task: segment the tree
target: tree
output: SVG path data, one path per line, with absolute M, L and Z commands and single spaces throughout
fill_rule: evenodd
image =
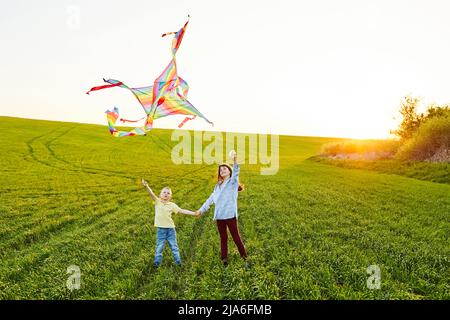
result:
M 425 116 L 425 121 L 435 117 L 443 117 L 449 115 L 450 115 L 450 108 L 448 104 L 440 106 L 434 103 L 428 106 L 426 115 Z
M 391 130 L 390 133 L 398 136 L 403 141 L 408 139 L 412 137 L 413 135 L 422 124 L 433 118 L 437 118 L 444 117 L 450 114 L 450 108 L 448 104 L 443 105 L 439 105 L 435 103 L 430 104 L 427 108 L 427 111 L 424 113 L 417 113 L 417 108 L 420 102 L 420 98 L 408 95 L 402 100 L 400 104 L 399 111 L 403 118 L 397 130 Z
M 390 133 L 399 136 L 403 140 L 409 139 L 418 128 L 423 120 L 424 117 L 423 114 L 417 114 L 417 108 L 420 101 L 420 98 L 408 95 L 402 100 L 400 104 L 399 111 L 403 118 L 397 130 L 391 130 Z

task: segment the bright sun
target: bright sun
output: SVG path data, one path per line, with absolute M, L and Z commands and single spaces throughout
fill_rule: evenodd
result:
M 392 119 L 374 119 L 370 120 L 366 118 L 362 119 L 356 117 L 352 118 L 348 117 L 344 117 L 341 119 L 329 119 L 328 121 L 324 119 L 324 131 L 322 136 L 337 137 L 356 139 L 386 139 L 394 136 L 390 134 L 390 130 L 391 130 L 397 127 L 396 122 Z

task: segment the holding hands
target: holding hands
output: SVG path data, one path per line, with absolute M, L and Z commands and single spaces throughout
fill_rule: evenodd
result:
M 161 192 L 160 197 L 158 197 L 152 190 L 149 186 L 147 181 L 142 178 L 141 177 L 141 182 L 143 186 L 144 186 L 151 197 L 154 201 L 160 200 L 164 203 L 166 203 L 170 201 L 172 196 L 170 188 L 164 188 Z M 199 217 L 202 213 L 198 210 L 194 212 L 189 210 L 179 208 L 179 213 Z M 167 192 L 167 190 L 165 189 L 169 189 L 169 196 L 168 196 L 163 192 Z

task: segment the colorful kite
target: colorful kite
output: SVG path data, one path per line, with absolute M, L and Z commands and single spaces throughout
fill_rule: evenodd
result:
M 120 81 L 112 79 L 104 80 L 108 85 L 99 86 L 91 88 L 87 93 L 88 94 L 92 91 L 115 87 L 120 87 L 130 90 L 134 95 L 142 106 L 146 114 L 146 118 L 145 125 L 134 129 L 130 131 L 118 131 L 115 127 L 116 122 L 119 118 L 119 113 L 117 106 L 112 110 L 106 110 L 109 129 L 112 135 L 117 137 L 139 135 L 146 135 L 146 132 L 152 129 L 153 125 L 153 120 L 167 116 L 179 114 L 186 115 L 191 115 L 191 117 L 187 117 L 177 126 L 180 128 L 188 121 L 193 119 L 198 116 L 202 118 L 212 125 L 214 125 L 194 107 L 187 99 L 189 87 L 186 81 L 179 77 L 177 73 L 176 60 L 175 55 L 180 45 L 187 27 L 189 21 L 189 17 L 188 20 L 182 28 L 177 32 L 164 33 L 162 37 L 169 35 L 174 34 L 174 38 L 172 42 L 172 60 L 164 70 L 160 76 L 155 80 L 153 86 L 137 88 L 130 88 Z M 137 122 L 145 118 L 137 120 L 129 120 L 120 118 L 121 122 Z

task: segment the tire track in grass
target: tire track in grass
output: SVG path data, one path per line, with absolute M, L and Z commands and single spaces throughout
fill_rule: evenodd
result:
M 136 238 L 128 241 L 126 250 L 128 254 L 128 259 L 122 259 L 114 268 L 114 273 L 127 274 L 131 274 L 131 276 L 124 276 L 122 281 L 117 281 L 118 287 L 117 291 L 120 299 L 129 299 L 132 293 L 136 291 L 136 285 L 131 283 L 136 283 L 136 279 L 142 277 L 142 274 L 146 274 L 147 277 L 156 276 L 151 273 L 151 265 L 148 261 L 148 245 L 152 242 L 149 237 L 148 233 L 149 227 L 141 227 L 141 225 L 149 223 L 147 217 L 142 217 L 141 213 L 134 210 L 134 213 L 123 215 L 123 221 L 117 224 L 127 226 L 127 228 L 121 228 L 122 235 L 119 237 L 129 239 L 129 230 L 133 230 L 133 234 Z M 139 199 L 134 207 L 139 208 L 143 206 L 143 200 Z M 139 225 L 140 231 L 136 234 L 134 225 Z M 133 262 L 130 267 L 129 259 L 133 259 Z M 141 271 L 139 272 L 129 272 L 130 270 Z M 116 281 L 115 275 L 111 280 Z M 123 210 L 128 213 L 128 208 Z M 115 251 L 113 247 L 110 251 L 111 252 Z M 130 221 L 132 222 L 132 226 L 130 226 Z M 106 235 L 102 237 L 106 239 Z M 123 242 L 121 239 L 119 243 Z M 153 282 L 151 278 L 149 281 Z
M 26 142 L 28 146 L 29 154 L 35 161 L 53 169 L 58 169 L 64 171 L 69 171 L 77 173 L 84 173 L 96 175 L 101 175 L 109 177 L 113 174 L 120 177 L 129 179 L 134 182 L 136 179 L 136 177 L 132 177 L 128 175 L 124 172 L 119 171 L 115 171 L 104 169 L 92 167 L 87 167 L 79 166 L 60 157 L 59 157 L 51 147 L 54 142 L 59 139 L 65 135 L 70 131 L 79 126 L 73 126 L 58 136 L 51 139 L 43 144 L 51 158 L 55 159 L 57 162 L 61 162 L 69 166 L 71 168 L 60 167 L 52 164 L 48 162 L 42 160 L 37 157 L 33 145 L 35 141 L 60 129 L 60 127 L 53 130 L 45 134 L 37 136 Z
M 30 246 L 37 245 L 50 239 L 51 238 L 59 237 L 74 230 L 75 229 L 95 223 L 103 217 L 115 213 L 115 211 L 107 207 L 96 210 L 97 214 L 88 214 L 82 215 L 77 218 L 69 219 L 58 221 L 52 225 L 46 224 L 41 228 L 25 230 L 29 232 L 22 232 L 21 237 L 6 243 L 2 244 L 0 252 L 0 257 L 4 258 L 11 253 L 11 250 L 21 250 Z M 134 200 L 126 201 L 127 198 L 117 198 L 118 205 L 126 205 L 138 199 L 132 198 Z M 108 193 L 106 199 L 102 202 L 111 202 L 106 200 L 111 197 L 115 200 L 116 196 Z M 16 233 L 28 228 L 28 225 L 23 228 L 15 231 Z
M 34 242 L 34 239 L 41 239 L 44 232 L 49 234 L 48 230 L 52 234 L 61 232 L 64 228 L 66 226 L 76 221 L 78 219 L 69 219 L 60 223 L 56 223 L 47 230 L 47 228 L 43 228 L 40 232 L 39 230 L 33 231 L 30 230 L 24 239 L 18 239 L 8 244 L 8 247 L 19 249 L 25 244 L 32 242 Z M 34 137 L 30 140 L 26 142 L 28 147 L 29 155 L 37 162 L 50 168 L 54 169 L 58 169 L 64 171 L 69 171 L 78 173 L 82 172 L 79 170 L 75 170 L 67 168 L 63 168 L 58 166 L 53 165 L 46 161 L 40 160 L 33 146 L 35 141 L 51 134 L 61 129 L 61 126 L 51 131 Z M 58 161 L 68 164 L 69 166 L 73 166 L 71 163 L 57 157 L 51 148 L 51 144 L 58 139 L 64 136 L 77 126 L 73 126 L 55 137 L 45 142 L 44 144 L 49 153 L 52 157 Z M 29 228 L 25 224 L 22 229 Z M 79 198 L 79 193 L 77 192 L 78 200 Z M 91 172 L 83 172 L 86 173 L 93 173 Z
M 49 153 L 51 157 L 57 161 L 64 163 L 75 169 L 68 169 L 66 170 L 79 173 L 83 173 L 93 175 L 100 175 L 105 176 L 109 178 L 111 177 L 111 173 L 115 174 L 116 177 L 131 179 L 134 183 L 135 178 L 130 176 L 124 175 L 123 172 L 118 172 L 107 170 L 96 168 L 88 167 L 86 168 L 90 170 L 86 170 L 82 166 L 80 167 L 60 157 L 56 154 L 52 148 L 52 144 L 59 139 L 60 139 L 67 134 L 72 130 L 79 126 L 73 126 L 61 134 L 48 141 L 44 144 Z M 78 199 L 80 199 L 79 193 L 77 192 Z M 117 173 L 122 173 L 122 175 L 117 175 Z M 98 183 L 95 184 L 100 187 Z M 87 179 L 91 182 L 92 180 Z M 97 216 L 99 215 L 94 215 Z
M 54 224 L 50 226 L 46 225 L 42 228 L 33 231 L 31 230 L 26 234 L 24 238 L 17 239 L 7 244 L 7 246 L 3 249 L 10 248 L 19 250 L 31 243 L 36 243 L 37 240 L 42 241 L 48 239 L 49 235 L 53 236 L 67 230 L 67 227 L 76 222 L 84 221 L 84 218 L 89 218 L 89 221 L 92 222 L 92 217 L 98 218 L 104 215 L 101 213 L 96 215 L 87 216 L 83 216 L 79 219 L 70 219 L 62 221 L 58 221 Z M 59 127 L 46 133 L 32 138 L 31 140 L 27 141 L 29 155 L 37 162 L 53 169 L 57 169 L 65 171 L 70 171 L 78 173 L 83 173 L 98 174 L 95 173 L 59 167 L 52 164 L 46 161 L 39 159 L 33 145 L 35 141 L 51 134 L 62 128 Z M 56 160 L 72 167 L 75 166 L 71 163 L 58 157 L 51 148 L 51 144 L 67 134 L 77 126 L 74 126 L 45 142 L 44 144 L 50 155 Z M 7 253 L 7 250 L 2 250 L 2 255 Z M 26 225 L 21 229 L 28 228 Z M 78 200 L 79 198 L 79 193 L 77 192 Z M 108 211 L 104 212 L 108 214 Z
M 204 232 L 201 231 L 205 228 L 205 224 L 200 220 L 194 223 L 193 230 L 197 230 L 192 235 L 189 241 L 189 246 L 190 250 L 185 254 L 184 258 L 186 269 L 196 254 L 194 248 L 197 242 L 198 235 Z M 69 165 L 74 166 L 69 162 L 58 158 L 54 151 L 51 148 L 51 144 L 55 141 L 63 136 L 68 133 L 71 129 L 70 129 L 65 132 L 57 137 L 54 138 L 47 142 L 46 145 L 49 150 L 50 154 L 55 158 Z M 212 164 L 196 169 L 192 170 L 186 174 L 183 175 L 184 178 L 197 172 L 208 168 L 216 165 L 217 164 Z M 156 145 L 160 147 L 160 149 L 169 154 L 171 153 L 166 149 L 167 145 L 163 146 L 162 144 L 157 142 L 155 138 L 154 139 L 152 135 L 152 139 Z M 164 177 L 165 180 L 174 181 L 179 181 L 179 174 L 176 173 L 171 176 Z M 177 285 L 178 288 L 174 288 L 180 295 L 181 286 Z M 143 273 L 144 277 L 148 271 L 148 265 Z M 191 182 L 198 182 L 194 179 L 190 179 Z M 147 283 L 143 282 L 140 286 L 141 287 Z M 140 288 L 138 287 L 138 293 Z M 157 139 L 160 141 L 162 139 Z
M 66 160 L 59 157 L 52 148 L 52 144 L 74 128 L 70 128 L 70 129 L 61 134 L 54 138 L 46 142 L 45 145 L 51 156 L 56 160 L 64 163 L 72 167 L 77 167 L 76 165 Z M 105 170 L 91 167 L 87 167 L 87 169 L 96 170 L 102 173 L 108 172 L 109 173 L 115 173 L 113 174 L 122 173 L 124 172 L 114 172 L 109 170 Z M 170 154 L 170 152 L 165 149 L 163 145 L 155 140 L 152 134 L 152 139 L 156 145 L 160 147 L 160 149 Z M 185 177 L 191 175 L 200 170 L 204 170 L 204 167 L 197 169 L 192 171 L 184 175 Z M 192 235 L 190 242 L 191 247 L 196 241 L 196 235 Z M 172 177 L 165 177 L 166 180 L 172 181 L 179 178 L 177 178 L 175 173 Z M 190 261 L 189 256 L 193 254 L 191 249 L 187 256 L 185 256 L 185 261 Z M 148 274 L 148 269 L 149 271 L 148 265 L 142 274 L 145 278 Z M 143 281 L 140 287 L 146 284 Z M 201 231 L 199 228 L 197 233 L 200 233 Z M 85 171 L 84 168 L 82 166 L 81 170 Z M 128 176 L 124 177 L 132 178 Z M 133 182 L 135 179 L 133 176 Z M 91 172 L 85 172 L 88 173 L 93 173 Z M 139 286 L 138 289 L 139 292 Z
M 76 167 L 74 164 L 67 161 L 65 159 L 59 158 L 52 148 L 52 143 L 66 134 L 74 128 L 70 128 L 70 129 L 54 138 L 46 142 L 45 145 L 50 155 L 56 160 L 72 167 Z M 189 257 L 194 255 L 195 251 L 192 250 L 194 247 L 197 240 L 197 235 L 193 234 L 190 240 L 190 246 L 191 250 L 185 255 L 184 259 L 187 263 L 191 260 Z M 184 178 L 197 172 L 197 171 L 204 170 L 211 166 L 215 166 L 215 164 L 206 166 L 192 170 L 186 174 L 183 175 Z M 201 233 L 205 226 L 201 225 L 202 228 L 198 228 L 198 225 L 202 222 L 197 220 L 194 224 L 194 230 L 197 230 L 196 234 Z M 166 175 L 165 179 L 170 181 L 179 180 L 179 174 L 176 173 L 168 177 Z M 153 139 L 158 146 L 165 152 L 170 154 L 170 153 L 162 144 L 158 143 Z M 41 160 L 42 164 L 62 170 L 64 170 L 61 167 L 52 166 L 47 162 Z M 174 289 L 180 294 L 181 287 L 178 284 Z M 98 170 L 100 171 L 101 169 L 91 167 L 88 169 Z M 191 182 L 197 182 L 197 179 L 190 179 Z M 78 172 L 81 170 L 69 170 L 65 169 L 68 171 L 74 171 Z M 147 272 L 148 268 L 144 270 L 143 275 Z M 39 159 L 35 156 L 34 158 L 39 161 Z M 36 139 L 30 142 L 33 143 Z M 91 172 L 85 172 L 88 173 L 93 173 Z M 31 145 L 29 146 L 33 149 Z
M 116 171 L 103 169 L 99 168 L 79 166 L 62 158 L 58 156 L 51 147 L 51 146 L 55 140 L 59 139 L 70 131 L 69 129 L 68 131 L 46 143 L 46 146 L 49 151 L 50 155 L 57 160 L 65 163 L 75 168 L 81 168 L 82 172 L 97 174 L 97 172 L 87 172 L 83 169 L 95 170 L 101 173 L 121 174 L 121 178 L 122 177 L 130 179 L 134 182 L 136 181 L 136 177 L 128 176 L 125 172 L 121 171 Z M 157 145 L 161 150 L 165 152 L 169 155 L 171 155 L 171 151 L 166 150 L 165 147 L 169 148 L 171 147 L 160 138 L 155 135 L 150 135 L 151 138 L 155 145 Z M 192 170 L 182 176 L 184 178 L 206 168 L 216 165 L 217 164 L 210 164 L 212 165 L 207 165 L 197 169 Z M 179 175 L 175 173 L 171 176 L 165 176 L 164 179 L 166 180 L 173 181 L 180 178 L 175 176 Z M 154 137 L 161 141 L 159 144 Z M 106 176 L 110 177 L 110 174 L 106 174 Z M 147 144 L 151 140 L 148 140 Z M 190 180 L 191 182 L 194 180 Z
M 75 126 L 58 136 L 46 142 L 45 146 L 52 158 L 56 160 L 64 163 L 75 169 L 80 169 L 74 171 L 80 171 L 91 174 L 99 174 L 110 177 L 112 173 L 113 174 L 125 178 L 131 179 L 134 181 L 137 179 L 128 175 L 125 172 L 121 171 L 110 170 L 92 167 L 86 167 L 77 165 L 74 163 L 66 160 L 57 155 L 52 148 L 52 144 L 56 141 L 61 138 L 68 133 L 77 126 Z
M 63 132 L 54 138 L 49 140 L 44 144 L 50 155 L 56 160 L 63 163 L 68 165 L 73 168 L 77 167 L 76 165 L 66 160 L 59 157 L 52 148 L 53 143 L 67 134 L 77 126 L 74 126 Z M 63 170 L 64 169 L 56 166 L 53 166 L 47 162 L 41 160 L 37 158 L 33 151 L 33 158 L 39 162 L 47 166 Z M 117 174 L 118 173 L 122 173 L 124 172 L 119 172 L 100 169 L 96 168 L 88 167 L 88 169 L 96 170 L 101 172 L 100 174 L 105 172 Z M 170 154 L 170 152 L 165 149 L 162 144 L 155 141 L 155 139 L 151 139 L 164 151 Z M 29 147 L 33 150 L 32 143 L 39 138 L 41 138 L 45 135 L 43 135 L 36 137 L 30 141 Z M 185 175 L 191 175 L 200 170 L 202 170 L 205 168 L 200 168 L 190 172 Z M 65 170 L 69 171 L 80 172 L 80 170 L 73 170 L 64 168 Z M 121 176 L 123 177 L 135 180 L 135 177 L 125 176 Z M 95 172 L 87 172 L 82 168 L 83 172 L 94 174 L 99 174 Z M 174 177 L 168 177 L 165 179 L 173 180 L 176 178 Z M 39 236 L 35 236 L 40 239 L 44 239 L 46 237 Z M 192 243 L 195 242 L 195 235 L 191 240 Z M 59 129 L 58 128 L 47 134 L 50 134 Z M 111 175 L 107 174 L 108 178 Z M 51 230 L 56 232 L 56 229 Z M 101 216 L 100 214 L 95 216 Z
M 152 141 L 154 141 L 160 148 L 160 149 L 164 151 L 170 155 L 171 155 L 172 146 L 170 145 L 158 136 L 156 135 L 151 135 Z M 155 138 L 159 140 L 157 141 L 160 141 L 160 143 L 157 143 L 155 140 Z M 168 151 L 164 148 L 167 148 L 171 151 Z
M 20 253 L 20 259 L 17 259 L 18 252 L 12 252 L 6 259 L 2 259 L 1 267 L 9 272 L 0 272 L 0 284 L 4 281 L 9 282 L 9 281 L 22 283 L 19 285 L 26 285 L 28 279 L 34 280 L 29 277 L 31 272 L 41 277 L 40 273 L 47 273 L 49 269 L 45 270 L 44 262 L 41 258 L 35 259 L 37 253 L 45 252 L 54 259 L 62 261 L 57 265 L 61 272 L 65 271 L 66 266 L 78 260 L 82 269 L 91 268 L 96 265 L 101 266 L 99 259 L 92 256 L 89 250 L 84 249 L 83 243 L 87 241 L 88 248 L 94 246 L 96 255 L 100 256 L 105 259 L 101 247 L 94 245 L 105 242 L 107 246 L 107 253 L 113 252 L 113 243 L 109 242 L 111 232 L 116 235 L 115 229 L 122 233 L 121 237 L 127 236 L 121 225 L 129 225 L 129 221 L 135 218 L 126 214 L 119 215 L 109 215 L 100 220 L 86 226 L 77 228 L 67 237 L 54 238 L 50 241 L 46 243 L 40 243 L 32 247 L 27 247 L 24 251 Z M 55 255 L 55 253 L 62 252 L 68 252 L 66 247 L 77 242 L 78 238 L 81 242 L 81 247 L 78 246 L 81 256 L 75 251 L 71 254 L 71 249 L 67 255 Z M 125 207 L 117 206 L 110 208 L 115 214 L 119 211 L 126 212 L 126 207 L 134 201 L 130 200 L 125 203 Z M 108 292 L 97 292 L 99 296 L 108 297 Z M 117 269 L 117 271 L 125 269 L 127 264 L 121 261 L 122 268 Z M 88 260 L 81 258 L 86 255 Z M 26 294 L 34 295 L 33 291 Z M 58 287 L 55 287 L 54 291 L 58 291 Z M 100 276 L 104 275 L 100 272 Z M 99 281 L 103 281 L 100 277 Z M 120 284 L 124 282 L 117 282 Z M 54 297 L 53 295 L 48 297 Z
M 53 166 L 47 162 L 40 159 L 36 156 L 36 152 L 33 146 L 34 142 L 37 140 L 53 133 L 60 129 L 61 127 L 56 128 L 43 134 L 36 136 L 29 140 L 25 142 L 27 146 L 28 150 L 28 155 L 36 162 L 50 168 L 55 169 L 62 169 L 55 166 Z M 54 225 L 50 227 L 50 231 L 54 231 L 66 225 L 71 222 L 67 220 L 62 222 L 58 225 Z M 30 232 L 22 241 L 28 242 L 32 241 L 34 235 Z M 10 243 L 9 246 L 18 249 L 18 244 L 19 240 Z M 21 229 L 16 229 L 15 232 L 22 230 L 29 227 L 27 225 L 23 225 Z M 2 249 L 1 256 L 6 252 Z
M 73 129 L 73 127 L 68 130 L 50 140 L 45 143 L 45 145 L 51 156 L 56 160 L 64 163 L 72 167 L 78 167 L 70 162 L 66 160 L 59 157 L 52 148 L 52 143 L 56 141 Z M 186 176 L 191 175 L 200 170 L 204 170 L 203 166 L 202 168 L 196 169 L 184 175 Z M 169 153 L 162 145 L 158 143 L 153 139 L 158 146 L 163 150 L 168 153 Z M 107 172 L 109 170 L 104 170 L 96 168 L 88 167 L 88 169 L 99 170 L 97 171 Z M 173 177 L 165 177 L 166 180 L 171 180 L 179 179 L 174 176 L 177 174 L 174 174 Z M 142 275 L 146 276 L 148 272 L 148 265 Z M 191 244 L 195 242 L 195 236 L 193 235 L 190 242 Z M 186 261 L 190 261 L 188 257 L 185 257 Z M 81 170 L 70 170 L 79 172 Z M 118 172 L 113 172 L 109 171 L 110 173 L 116 173 Z M 87 173 L 91 173 L 93 172 L 85 172 Z M 133 182 L 135 179 L 133 176 Z M 132 178 L 128 176 L 127 178 Z M 144 285 L 145 283 L 141 284 Z
M 122 207 L 116 204 L 113 206 L 103 208 L 101 213 L 94 216 L 88 216 L 96 218 L 88 221 L 76 225 L 72 224 L 70 228 L 67 229 L 67 231 L 74 231 L 74 234 L 80 234 L 84 231 L 97 229 L 97 226 L 105 223 L 106 222 L 101 220 L 111 221 L 113 220 L 117 211 L 128 206 L 133 203 L 135 203 L 139 199 L 132 198 L 128 198 L 122 201 L 123 206 Z M 49 239 L 50 234 L 44 234 L 38 241 L 32 242 L 32 246 L 44 246 L 43 241 Z M 65 236 L 60 233 L 56 234 L 51 234 L 52 241 L 64 240 Z M 31 247 L 29 243 L 19 247 L 16 251 L 22 249 L 26 249 L 31 251 Z M 8 252 L 3 258 L 6 260 L 12 255 L 16 254 L 18 252 Z M 125 216 L 121 218 L 127 219 L 130 218 Z
M 34 137 L 30 140 L 26 142 L 26 143 L 28 147 L 28 152 L 32 159 L 39 163 L 44 165 L 52 169 L 56 169 L 64 171 L 80 172 L 80 170 L 75 170 L 68 168 L 60 167 L 53 164 L 49 162 L 43 160 L 38 157 L 36 152 L 33 146 L 36 141 L 37 140 L 42 138 L 53 133 L 54 132 L 60 129 L 62 127 L 59 127 L 45 134 Z M 52 153 L 48 148 L 46 144 L 47 143 L 44 143 L 44 147 L 49 151 L 49 155 L 53 158 Z M 68 130 L 60 135 L 61 136 L 65 135 L 67 132 L 74 128 L 75 127 L 73 127 Z
M 47 163 L 38 159 L 36 156 L 35 151 L 32 145 L 36 140 L 41 138 L 47 135 L 51 134 L 59 129 L 59 127 L 49 132 L 36 136 L 29 140 L 25 142 L 27 146 L 28 150 L 28 155 L 35 161 L 45 166 L 53 168 L 52 166 L 51 166 Z

